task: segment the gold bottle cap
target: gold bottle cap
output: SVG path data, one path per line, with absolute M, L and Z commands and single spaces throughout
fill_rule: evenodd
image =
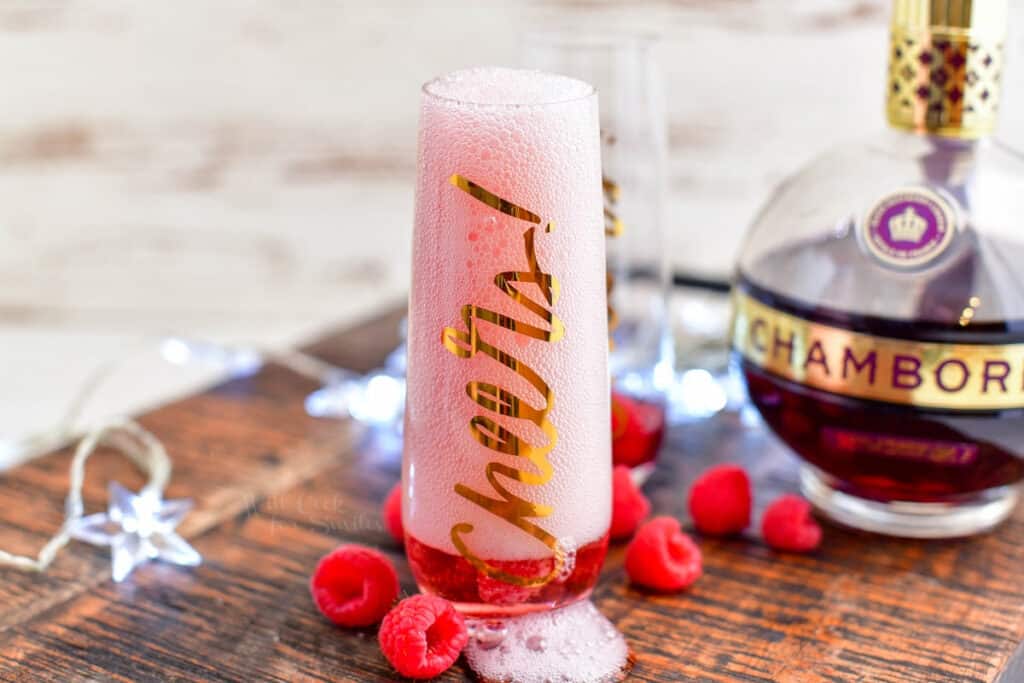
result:
M 894 0 L 892 23 L 887 112 L 889 123 L 897 128 L 964 139 L 974 139 L 992 133 L 997 119 L 1008 10 L 1008 0 Z

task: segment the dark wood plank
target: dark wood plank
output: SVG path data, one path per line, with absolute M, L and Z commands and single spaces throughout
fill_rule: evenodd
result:
M 398 476 L 400 455 L 375 447 L 344 422 L 307 418 L 300 403 L 312 385 L 284 369 L 270 368 L 255 378 L 231 382 L 147 414 L 142 421 L 167 443 L 177 468 L 170 495 L 190 495 L 200 504 L 183 529 L 204 555 L 205 565 L 193 571 L 150 563 L 119 587 L 111 583 L 105 554 L 77 544 L 43 577 L 7 571 L 0 574 L 0 680 L 393 681 L 394 677 L 377 648 L 373 629 L 355 632 L 335 628 L 317 614 L 308 596 L 307 579 L 318 557 L 343 541 L 380 546 L 394 558 L 405 592 L 416 590 L 399 546 L 390 540 L 379 519 L 379 503 Z M 622 629 L 637 655 L 636 681 L 860 681 L 908 683 L 1011 681 L 1024 639 L 1024 510 L 986 537 L 952 542 L 901 541 L 827 527 L 824 547 L 814 556 L 779 555 L 762 546 L 754 531 L 743 539 L 701 539 L 707 573 L 689 592 L 672 596 L 650 596 L 627 585 L 622 567 L 623 547 L 613 547 L 595 595 L 599 607 Z M 756 480 L 758 510 L 779 492 L 795 490 L 795 462 L 771 435 L 728 416 L 674 429 L 647 489 L 657 512 L 686 518 L 685 495 L 689 482 L 710 462 L 744 462 Z M 26 551 L 59 525 L 68 454 L 58 453 L 0 478 L 0 544 Z M 314 343 L 315 352 L 360 369 L 375 367 L 394 343 L 399 313 Z M 87 499 L 93 508 L 105 504 L 104 481 L 129 471 L 123 462 L 107 454 L 90 469 Z M 469 673 L 460 662 L 443 680 L 469 680 Z

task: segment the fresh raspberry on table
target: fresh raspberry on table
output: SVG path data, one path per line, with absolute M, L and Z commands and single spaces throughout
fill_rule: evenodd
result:
M 468 642 L 468 634 L 464 619 L 449 602 L 439 597 L 420 594 L 404 599 L 385 616 L 379 631 L 379 642 L 382 652 L 398 673 L 409 678 L 422 679 L 438 676 L 453 665 Z
M 363 627 L 375 624 L 381 620 L 398 596 L 399 586 L 397 575 L 392 563 L 378 551 L 358 545 L 343 545 L 322 558 L 316 567 L 310 582 L 311 594 L 318 609 L 329 619 L 339 625 L 347 627 Z
M 762 521 L 762 534 L 769 546 L 778 550 L 797 552 L 810 552 L 820 545 L 823 531 L 811 515 L 811 505 L 801 497 L 791 494 L 786 494 L 777 499 L 766 509 Z
M 383 505 L 382 514 L 385 526 L 394 539 L 400 543 L 404 543 L 404 533 L 402 519 L 402 491 L 401 484 L 399 481 L 390 491 Z
M 664 434 L 664 411 L 660 405 L 635 400 L 622 393 L 613 391 L 611 396 L 612 414 L 612 436 L 613 464 L 634 467 L 653 460 L 660 445 Z
M 623 465 L 616 465 L 613 472 L 613 496 L 612 517 L 610 535 L 612 539 L 621 540 L 632 536 L 642 521 L 647 517 L 651 510 L 651 503 L 635 483 L 632 478 L 630 469 Z
M 711 535 L 726 535 L 739 533 L 749 525 L 751 516 L 752 496 L 750 479 L 745 470 L 737 465 L 725 464 L 712 467 L 702 473 L 691 488 L 689 498 L 689 511 L 698 531 Z
M 630 580 L 637 585 L 663 592 L 679 591 L 692 585 L 702 574 L 702 555 L 700 550 L 690 538 L 682 532 L 678 520 L 671 517 L 656 517 L 640 527 L 626 551 L 625 568 Z

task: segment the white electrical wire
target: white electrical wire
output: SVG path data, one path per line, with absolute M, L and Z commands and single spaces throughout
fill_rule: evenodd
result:
M 143 491 L 152 490 L 161 495 L 170 478 L 171 462 L 162 444 L 157 438 L 133 421 L 122 419 L 116 419 L 103 423 L 92 430 L 79 442 L 70 465 L 69 490 L 65 503 L 65 519 L 59 531 L 45 544 L 36 557 L 16 555 L 0 550 L 0 565 L 27 571 L 43 572 L 70 540 L 72 527 L 84 514 L 82 494 L 86 461 L 98 447 L 104 445 L 114 448 L 132 460 L 149 477 Z
M 60 529 L 43 547 L 36 557 L 17 555 L 0 550 L 0 565 L 26 571 L 41 572 L 47 569 L 71 538 L 71 529 L 84 515 L 82 492 L 86 461 L 99 446 L 109 446 L 119 451 L 133 461 L 149 478 L 142 492 L 150 489 L 161 496 L 170 478 L 171 462 L 161 442 L 137 423 L 126 418 L 115 418 L 103 422 L 84 433 L 75 451 L 70 467 L 69 490 L 65 503 L 65 517 Z M 75 425 L 88 401 L 112 375 L 141 349 L 135 348 L 122 356 L 98 366 L 86 379 L 75 394 L 62 420 L 53 427 L 20 439 L 0 440 L 0 472 L 34 460 L 71 442 L 77 432 Z M 269 358 L 301 375 L 325 384 L 357 376 L 301 351 L 254 351 L 250 348 L 235 348 L 172 337 L 162 341 L 175 343 L 186 352 L 185 361 L 189 360 L 188 352 L 199 356 L 198 361 L 208 360 L 211 351 L 222 368 L 235 368 L 233 361 L 241 358 L 247 370 L 256 370 Z M 137 346 L 151 348 L 151 340 Z

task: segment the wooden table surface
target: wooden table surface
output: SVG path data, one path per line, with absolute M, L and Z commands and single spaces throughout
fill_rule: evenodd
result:
M 140 420 L 168 446 L 176 471 L 167 496 L 194 498 L 199 505 L 180 528 L 204 556 L 204 564 L 194 571 L 150 562 L 118 586 L 110 580 L 109 558 L 101 548 L 73 543 L 46 575 L 0 572 L 0 680 L 99 681 L 376 681 L 396 678 L 377 648 L 374 630 L 342 631 L 321 618 L 311 603 L 306 582 L 318 558 L 343 541 L 379 546 L 395 561 L 405 591 L 416 590 L 400 547 L 391 541 L 379 518 L 380 501 L 399 475 L 399 456 L 365 445 L 358 429 L 345 422 L 307 418 L 301 400 L 314 386 L 285 369 L 270 367 L 256 377 L 229 382 L 146 414 Z M 1024 634 L 1024 514 L 1019 513 L 996 532 L 977 539 L 943 543 L 889 540 L 827 526 L 824 547 L 814 556 L 776 555 L 755 539 L 701 540 L 707 574 L 686 594 L 651 597 L 628 586 L 622 567 L 623 546 L 613 547 L 594 599 L 623 632 L 637 655 L 635 681 L 863 681 L 897 683 L 1024 681 L 1021 651 Z M 794 460 L 758 428 L 743 428 L 734 417 L 726 417 L 675 429 L 647 487 L 657 513 L 684 517 L 687 482 L 712 461 L 743 461 L 754 475 L 759 507 L 780 491 L 795 489 Z M 0 548 L 31 553 L 60 525 L 69 454 L 62 451 L 0 477 Z M 397 319 L 392 314 L 322 340 L 311 349 L 331 361 L 357 369 L 371 369 L 393 345 Z M 85 491 L 88 511 L 106 506 L 106 482 L 112 478 L 137 489 L 142 480 L 121 457 L 101 452 L 90 463 Z M 443 680 L 469 680 L 470 672 L 460 662 Z

